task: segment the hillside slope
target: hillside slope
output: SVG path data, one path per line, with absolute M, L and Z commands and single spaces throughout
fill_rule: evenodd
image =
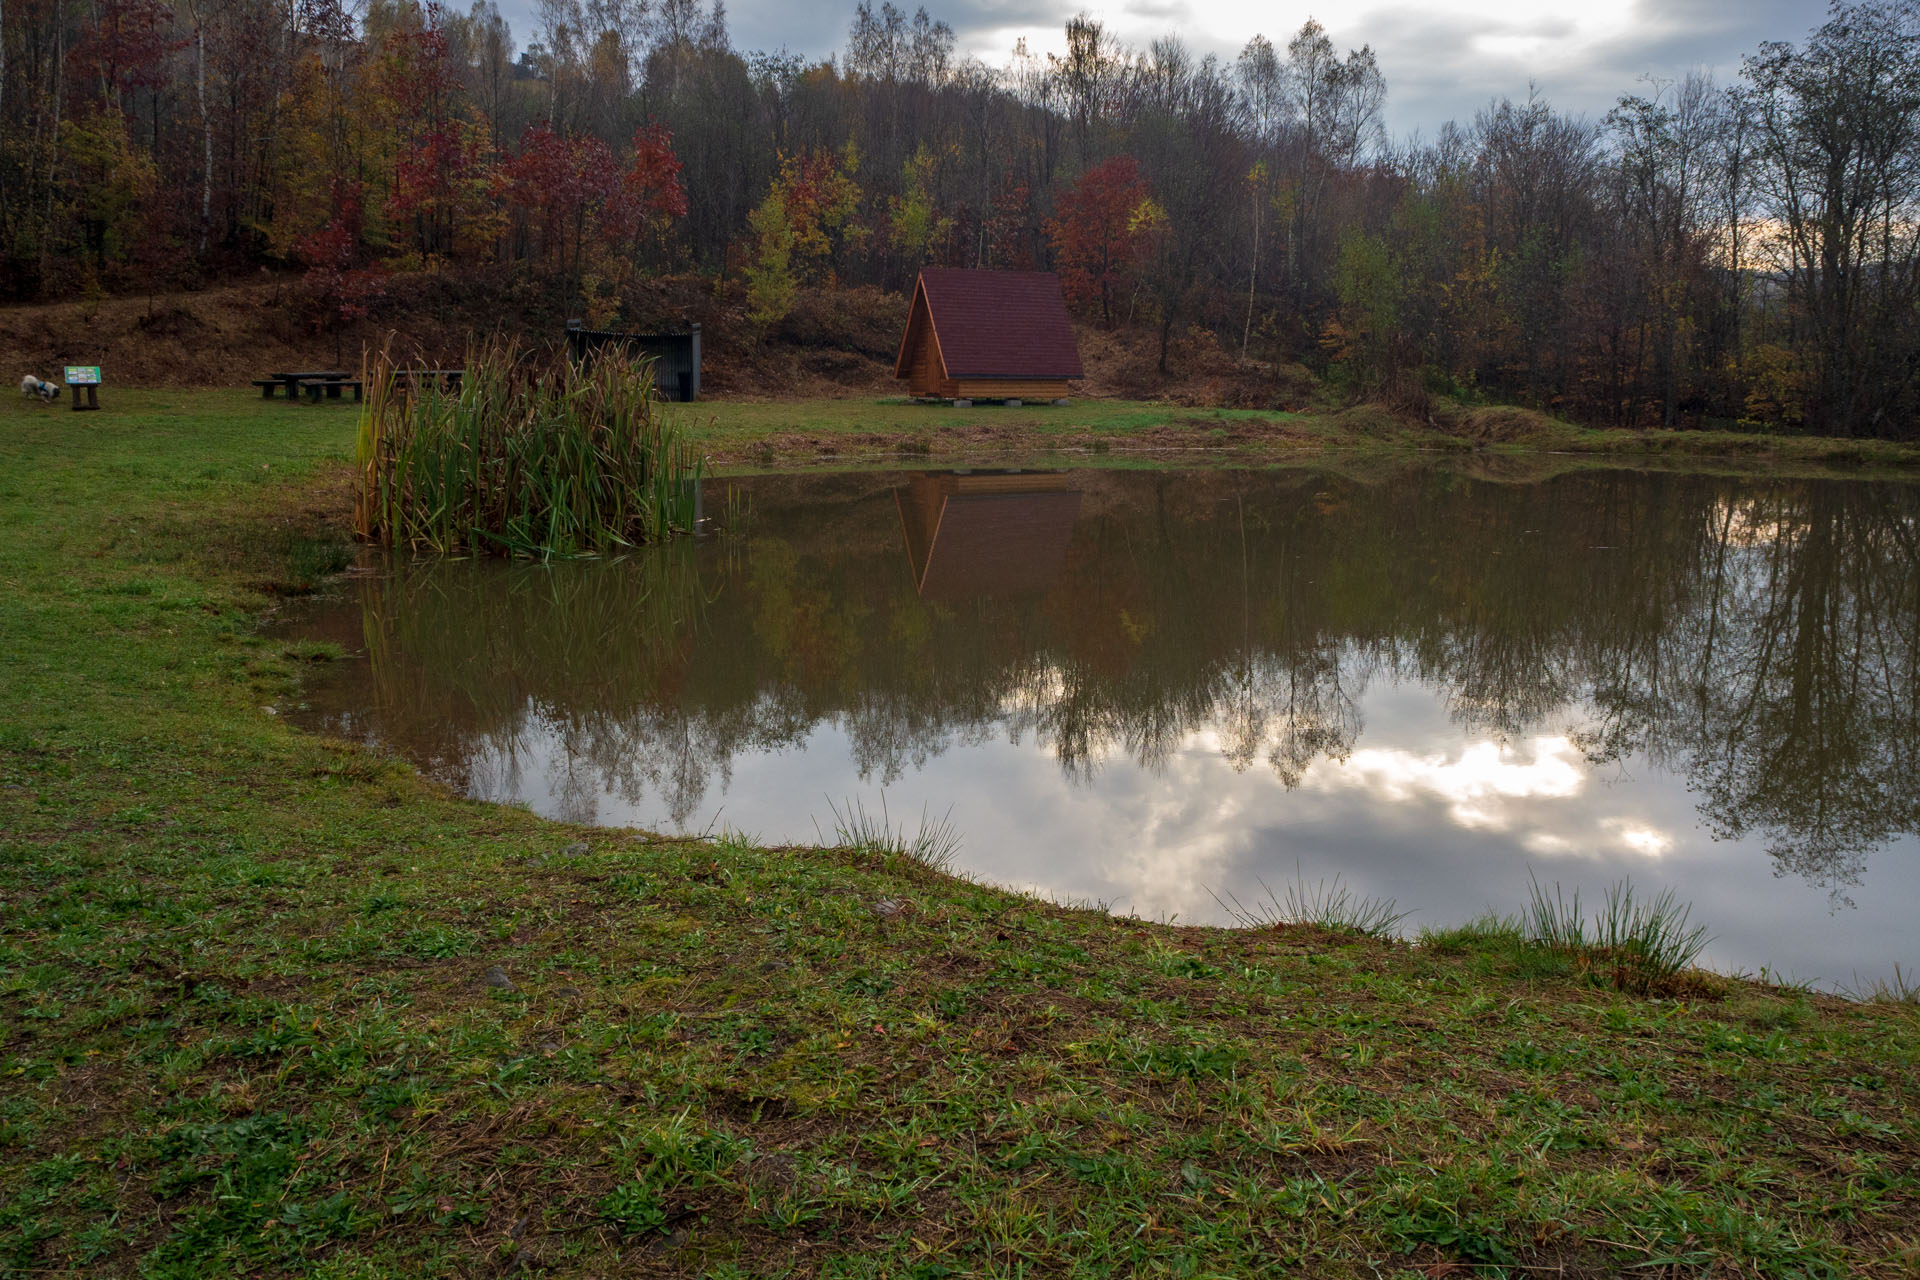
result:
M 390 278 L 366 319 L 329 328 L 324 310 L 297 276 L 269 276 L 196 292 L 110 298 L 0 309 L 0 371 L 57 379 L 65 364 L 101 364 L 109 384 L 167 387 L 238 386 L 275 369 L 357 367 L 364 349 L 388 342 L 435 365 L 459 364 L 471 335 L 507 330 L 538 344 L 558 343 L 572 310 L 554 290 L 519 277 L 417 273 Z M 871 396 L 897 393 L 891 369 L 907 311 L 904 297 L 869 288 L 803 292 L 788 318 L 766 332 L 747 319 L 743 288 L 693 275 L 646 280 L 627 296 L 613 327 L 671 331 L 699 322 L 704 334 L 703 390 L 721 398 Z M 1181 405 L 1269 409 L 1299 408 L 1316 398 L 1316 380 L 1299 366 L 1243 365 L 1203 331 L 1178 338 L 1169 354 L 1169 376 L 1157 373 L 1158 343 L 1145 331 L 1109 332 L 1081 327 L 1080 346 L 1088 372 L 1081 395 L 1163 400 Z

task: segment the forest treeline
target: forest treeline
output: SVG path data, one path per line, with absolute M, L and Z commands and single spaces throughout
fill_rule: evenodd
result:
M 925 264 L 1057 269 L 1087 322 L 1157 330 L 1163 366 L 1171 339 L 1197 333 L 1250 362 L 1304 362 L 1344 393 L 1419 411 L 1435 393 L 1520 401 L 1598 424 L 1682 426 L 1740 421 L 1833 434 L 1920 436 L 1914 373 L 1920 352 L 1920 5 L 1913 0 L 1836 4 L 1827 22 L 1797 42 L 1762 43 L 1724 87 L 1702 74 L 1638 85 L 1600 120 L 1558 111 L 1538 92 L 1412 138 L 1390 139 L 1382 122 L 1388 86 L 1369 48 L 1342 52 L 1316 21 L 1278 43 L 1255 35 L 1233 60 L 1198 56 L 1173 35 L 1132 49 L 1087 15 L 1068 23 L 1063 55 L 1015 50 L 1002 66 L 958 56 L 953 31 L 931 14 L 858 0 L 841 52 L 825 60 L 733 49 L 719 0 L 546 0 L 523 46 L 488 0 L 463 13 L 393 0 L 0 0 L 0 294 L 15 301 L 193 287 L 265 267 L 303 270 L 319 316 L 338 325 L 377 310 L 389 273 L 449 269 L 534 275 L 595 323 L 614 323 L 637 281 L 698 270 L 739 288 L 752 324 L 776 328 L 801 291 L 862 284 L 901 290 Z

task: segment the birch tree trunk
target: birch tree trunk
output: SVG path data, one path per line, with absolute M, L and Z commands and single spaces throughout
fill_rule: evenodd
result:
M 64 25 L 56 19 L 54 26 L 51 105 L 52 113 L 44 223 L 40 239 L 40 281 L 44 289 L 49 267 L 53 227 L 53 208 L 60 155 L 60 139 L 64 90 L 63 73 L 66 57 Z
M 201 190 L 199 254 L 203 259 L 207 250 L 210 228 L 213 146 L 210 118 L 207 111 L 206 99 L 205 43 L 202 17 L 196 4 L 194 12 L 196 49 L 196 86 L 198 107 L 201 118 L 203 141 L 203 170 Z
M 1257 164 L 1250 177 L 1253 196 L 1253 230 L 1249 277 L 1248 300 L 1243 332 L 1241 355 L 1242 363 L 1247 360 L 1252 315 L 1254 311 L 1260 239 L 1260 217 L 1263 192 L 1264 165 Z

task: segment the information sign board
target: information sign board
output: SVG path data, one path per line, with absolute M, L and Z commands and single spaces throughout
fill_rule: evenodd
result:
M 101 366 L 65 366 L 65 383 L 70 386 L 91 385 L 102 385 Z

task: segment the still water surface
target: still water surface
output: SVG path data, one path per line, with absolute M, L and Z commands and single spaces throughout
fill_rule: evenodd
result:
M 995 882 L 1161 918 L 1226 922 L 1218 899 L 1332 879 L 1413 910 L 1407 929 L 1520 906 L 1532 875 L 1595 899 L 1614 880 L 1677 891 L 1715 935 L 1708 963 L 1834 986 L 1920 960 L 1920 486 L 1604 472 L 1523 485 L 1416 468 L 1362 479 L 1309 471 L 850 474 L 740 478 L 745 531 L 591 563 L 402 562 L 358 579 L 297 623 L 355 655 L 309 692 L 303 720 L 330 733 L 387 744 L 468 793 L 572 820 L 696 832 L 733 828 L 772 842 L 813 842 L 852 801 L 900 820 L 947 816 L 961 835 L 957 869 Z

